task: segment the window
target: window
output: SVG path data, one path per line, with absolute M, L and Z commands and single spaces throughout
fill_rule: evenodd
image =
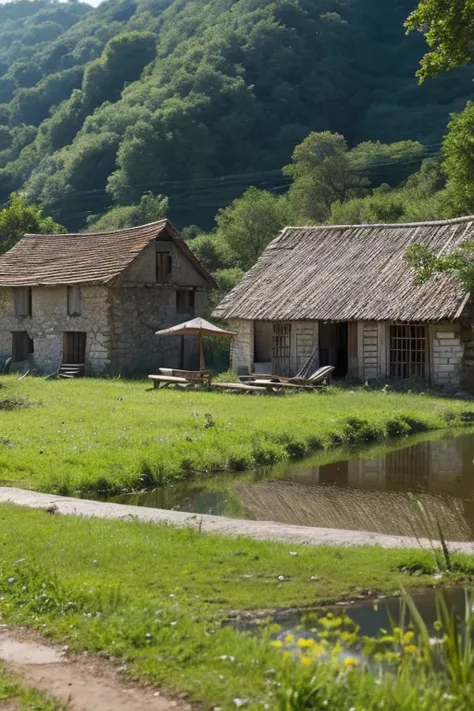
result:
M 19 362 L 27 359 L 34 351 L 34 344 L 32 339 L 28 335 L 27 331 L 23 331 L 19 332 L 12 332 L 12 362 Z
M 67 286 L 67 312 L 69 316 L 81 316 L 81 291 L 79 286 Z
M 195 295 L 194 290 L 178 290 L 176 293 L 176 309 L 177 313 L 185 313 L 190 315 L 194 315 L 195 299 Z
M 426 348 L 426 326 L 409 324 L 411 325 L 398 325 L 390 327 L 390 376 L 397 378 L 408 379 L 414 377 L 425 378 L 426 372 L 427 353 Z
M 31 317 L 32 313 L 32 289 L 27 287 L 21 287 L 19 288 L 14 288 L 14 300 L 15 316 L 19 318 Z
M 164 252 L 158 252 L 156 255 L 156 279 L 158 283 L 169 283 L 171 278 L 172 268 L 172 258 L 170 253 Z

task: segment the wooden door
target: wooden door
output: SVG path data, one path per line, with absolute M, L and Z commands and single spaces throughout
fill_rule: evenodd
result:
M 77 365 L 81 365 L 85 364 L 86 356 L 86 332 L 65 332 L 63 335 L 63 363 L 71 365 L 73 364 Z
M 272 337 L 272 370 L 273 374 L 288 377 L 290 374 L 290 359 L 291 337 L 291 324 L 287 323 L 274 323 Z

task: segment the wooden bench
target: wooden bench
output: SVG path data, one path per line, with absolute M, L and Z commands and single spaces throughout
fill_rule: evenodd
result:
M 165 387 L 172 384 L 177 385 L 184 387 L 191 385 L 191 383 L 186 378 L 177 376 L 157 375 L 152 374 L 147 377 L 153 381 L 154 388 Z

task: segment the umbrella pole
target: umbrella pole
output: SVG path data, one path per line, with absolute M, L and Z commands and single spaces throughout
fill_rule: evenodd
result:
M 204 361 L 203 342 L 203 338 L 202 331 L 200 331 L 198 336 L 199 342 L 199 368 L 201 372 L 204 370 Z

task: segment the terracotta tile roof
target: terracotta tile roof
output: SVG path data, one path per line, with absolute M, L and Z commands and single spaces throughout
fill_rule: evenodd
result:
M 254 266 L 214 310 L 213 316 L 228 319 L 354 321 L 358 320 L 423 321 L 451 320 L 459 316 L 469 296 L 451 276 L 437 276 L 424 285 L 415 285 L 413 272 L 404 261 L 404 252 L 410 244 L 422 243 L 438 254 L 450 252 L 462 242 L 474 238 L 474 216 L 450 221 L 410 224 L 299 227 L 287 227 L 272 241 Z
M 108 283 L 123 272 L 128 265 L 136 258 L 151 241 L 166 233 L 191 260 L 206 278 L 211 278 L 189 250 L 177 231 L 167 219 L 137 227 L 109 232 L 93 233 L 40 235 L 36 234 L 27 235 L 5 254 L 0 256 L 0 286 L 30 286 L 87 283 Z

